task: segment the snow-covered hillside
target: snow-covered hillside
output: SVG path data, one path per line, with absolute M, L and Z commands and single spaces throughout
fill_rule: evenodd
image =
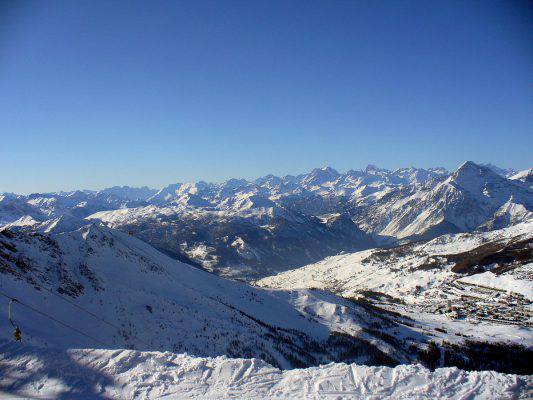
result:
M 0 291 L 6 304 L 10 298 L 18 299 L 12 306 L 13 318 L 23 332 L 24 343 L 62 348 L 89 347 L 184 351 L 201 356 L 226 355 L 261 358 L 279 367 L 286 368 L 343 360 L 374 364 L 384 363 L 390 365 L 417 360 L 418 354 L 402 351 L 376 336 L 369 328 L 378 325 L 388 329 L 395 326 L 380 317 L 335 296 L 315 294 L 304 291 L 281 292 L 251 287 L 243 283 L 227 280 L 169 258 L 138 239 L 103 226 L 92 224 L 68 233 L 42 235 L 6 230 L 0 232 Z M 0 307 L 0 337 L 7 339 L 13 330 L 7 318 L 7 307 Z M 417 339 L 422 350 L 426 344 L 422 336 Z
M 449 322 L 446 332 L 437 330 L 444 322 L 444 316 L 439 320 L 424 320 L 414 325 L 412 316 L 398 319 L 386 310 L 372 308 L 366 303 L 318 290 L 276 290 L 251 287 L 243 283 L 227 280 L 169 258 L 137 238 L 96 224 L 90 224 L 75 231 L 64 233 L 40 234 L 6 230 L 0 232 L 0 260 L 1 296 L 19 300 L 12 304 L 13 318 L 22 330 L 25 343 L 62 348 L 86 347 L 115 348 L 131 348 L 140 350 L 183 351 L 199 356 L 231 355 L 237 357 L 256 357 L 282 368 L 316 365 L 333 361 L 346 361 L 374 365 L 395 365 L 399 363 L 423 362 L 431 366 L 457 365 L 465 368 L 482 369 L 496 369 L 503 372 L 525 371 L 519 356 L 484 360 L 479 358 L 479 352 L 506 350 L 509 355 L 522 352 L 521 348 L 500 347 L 500 342 L 510 336 L 512 346 L 528 344 L 529 336 L 520 326 L 506 326 L 492 322 L 491 329 L 478 332 L 461 321 Z M 7 339 L 13 330 L 7 319 L 7 307 L 0 308 L 0 337 Z M 429 353 L 432 343 L 447 344 L 441 360 L 432 359 Z M 472 343 L 492 342 L 487 350 L 484 346 L 472 348 Z M 466 350 L 469 354 L 465 359 L 461 358 Z
M 489 371 L 479 372 L 467 372 L 452 368 L 438 369 L 432 372 L 419 365 L 404 365 L 393 368 L 340 364 L 329 364 L 312 368 L 281 371 L 258 359 L 197 358 L 182 354 L 120 350 L 75 349 L 64 351 L 49 350 L 3 343 L 0 348 L 0 397 L 16 398 L 21 397 L 93 399 L 99 398 L 144 399 L 162 398 L 171 399 L 341 399 L 363 398 L 368 399 L 526 399 L 531 394 L 532 378 L 527 376 L 508 375 Z
M 533 239 L 533 220 L 504 229 L 485 232 L 444 235 L 430 241 L 407 245 L 389 249 L 375 249 L 329 257 L 317 263 L 262 279 L 255 283 L 261 286 L 289 289 L 319 288 L 349 297 L 355 296 L 360 292 L 369 290 L 378 292 L 410 302 L 424 302 L 426 297 L 433 297 L 442 286 L 456 280 L 466 280 L 466 276 L 454 272 L 458 264 L 471 257 L 472 263 L 467 272 L 480 272 L 473 267 L 497 271 L 498 264 L 507 261 L 496 258 L 485 261 L 480 257 L 476 260 L 473 255 L 477 249 L 487 248 L 486 256 L 500 253 L 514 243 L 523 243 L 524 260 L 509 258 L 509 263 L 518 263 L 515 267 L 494 274 L 494 284 L 498 286 L 497 282 L 513 276 L 522 277 L 520 285 L 515 287 L 516 293 L 523 293 L 533 302 L 533 275 L 533 264 L 529 263 L 531 255 L 531 243 Z
M 182 205 L 159 207 L 151 205 L 146 207 L 98 212 L 86 218 L 90 220 L 101 221 L 110 227 L 130 232 L 168 254 L 189 263 L 195 263 L 207 270 L 223 276 L 250 279 L 268 275 L 293 266 L 299 266 L 341 251 L 351 251 L 372 247 L 374 243 L 370 236 L 359 229 L 350 218 L 337 215 L 329 219 L 324 219 L 302 214 L 280 206 L 259 204 L 236 210 L 218 210 L 186 207 Z M 248 196 L 240 205 L 252 200 Z

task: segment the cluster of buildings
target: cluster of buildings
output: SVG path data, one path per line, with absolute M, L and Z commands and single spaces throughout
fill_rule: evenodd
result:
M 442 297 L 438 300 L 427 303 L 424 307 L 424 311 L 445 315 L 452 319 L 464 319 L 470 322 L 488 321 L 500 324 L 509 324 L 523 326 L 533 327 L 532 314 L 532 302 L 526 297 L 521 294 L 492 287 L 463 282 L 464 281 L 456 280 L 442 288 Z

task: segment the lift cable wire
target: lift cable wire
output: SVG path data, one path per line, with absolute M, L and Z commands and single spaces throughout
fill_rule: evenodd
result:
M 110 344 L 105 342 L 93 337 L 93 336 L 89 335 L 78 329 L 68 324 L 61 321 L 56 318 L 25 303 L 1 291 L 0 290 L 0 295 L 1 295 L 7 298 L 11 301 L 15 301 L 19 304 L 26 307 L 31 310 L 39 314 L 48 318 L 57 323 L 78 333 L 102 345 L 112 347 L 114 347 Z
M 63 300 L 73 306 L 84 312 L 97 319 L 120 332 L 122 328 L 121 328 L 114 324 L 106 320 L 92 312 L 86 309 L 72 301 L 64 297 L 50 289 L 40 284 L 36 281 L 30 283 L 42 289 Z M 151 347 L 150 345 L 138 337 L 134 334 L 132 334 L 133 337 L 143 344 L 149 348 Z M 36 279 L 39 278 L 31 271 L 26 271 Z

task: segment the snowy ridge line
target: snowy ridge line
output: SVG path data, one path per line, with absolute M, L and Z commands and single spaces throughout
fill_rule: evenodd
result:
M 0 394 L 31 397 L 92 399 L 96 398 L 137 399 L 167 398 L 174 399 L 200 398 L 205 399 L 372 399 L 453 399 L 527 399 L 533 383 L 531 376 L 510 375 L 490 371 L 468 372 L 453 368 L 442 368 L 431 371 L 420 365 L 402 365 L 395 367 L 372 367 L 354 364 L 332 363 L 311 368 L 282 371 L 258 359 L 233 359 L 222 356 L 213 358 L 192 356 L 167 352 L 141 352 L 133 350 L 110 350 L 80 349 L 60 350 L 18 345 L 11 343 L 0 342 L 0 362 L 3 374 L 0 374 Z M 27 365 L 22 370 L 19 365 Z
M 35 308 L 1 291 L 0 290 L 0 295 L 4 296 L 10 300 L 13 300 L 19 304 L 26 307 L 31 310 L 37 313 L 50 319 L 55 322 L 76 332 L 94 341 L 99 344 L 112 347 L 110 344 L 95 338 L 70 325 L 63 322 L 50 315 Z

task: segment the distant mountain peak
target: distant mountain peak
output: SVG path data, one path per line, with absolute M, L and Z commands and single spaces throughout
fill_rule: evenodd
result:
M 329 166 L 325 166 L 318 168 L 314 168 L 310 173 L 309 175 L 326 174 L 334 176 L 338 176 L 340 175 L 338 171 L 333 168 Z
M 504 177 L 509 178 L 517 173 L 518 171 L 512 168 L 502 168 L 495 165 L 491 163 L 485 163 L 480 165 L 487 168 L 491 170 L 497 174 Z
M 379 171 L 383 170 L 374 164 L 368 164 L 365 169 L 365 172 L 369 173 L 377 171 Z
M 303 182 L 308 185 L 321 185 L 326 182 L 334 181 L 340 176 L 339 172 L 334 169 L 330 167 L 324 167 L 320 168 L 315 168 L 304 178 Z
M 490 168 L 477 164 L 471 161 L 465 161 L 448 179 L 458 185 L 470 191 L 478 192 L 489 182 L 499 182 L 506 179 L 505 178 L 496 173 Z
M 532 168 L 521 171 L 508 178 L 514 181 L 519 181 L 527 184 L 531 184 L 533 181 L 533 170 Z
M 442 167 L 431 167 L 433 168 L 428 168 L 428 172 L 429 171 L 436 174 L 440 175 L 444 175 L 449 174 L 449 172 L 446 168 Z
M 249 182 L 246 180 L 244 179 L 232 178 L 230 179 L 229 179 L 224 182 L 224 186 L 228 188 L 238 188 L 238 187 L 247 185 Z
M 182 185 L 182 183 L 176 183 L 174 184 L 170 184 L 160 190 L 148 199 L 148 201 L 154 201 L 159 202 L 171 199 L 172 197 L 176 195 L 177 191 Z
M 320 168 L 320 170 L 326 172 L 337 175 L 339 174 L 338 171 L 333 168 L 329 166 L 324 166 Z
M 458 171 L 474 170 L 478 170 L 483 167 L 471 161 L 466 161 L 462 163 L 457 170 Z

